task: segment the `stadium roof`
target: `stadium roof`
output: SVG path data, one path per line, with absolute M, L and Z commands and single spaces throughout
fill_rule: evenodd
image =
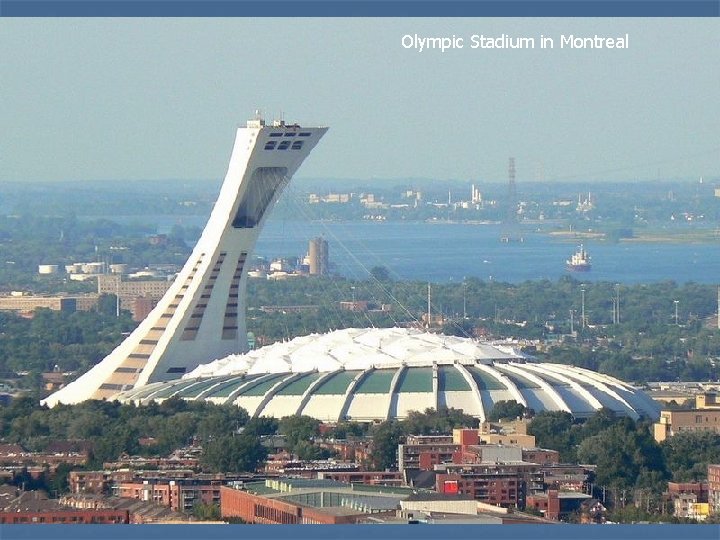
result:
M 372 421 L 406 417 L 410 411 L 429 408 L 452 407 L 484 420 L 496 402 L 513 400 L 539 412 L 545 410 L 567 411 L 577 417 L 587 417 L 604 407 L 633 418 L 644 416 L 656 419 L 660 408 L 641 390 L 612 377 L 574 366 L 537 362 L 511 349 L 469 339 L 428 333 L 411 329 L 392 328 L 388 329 L 346 329 L 319 335 L 315 334 L 260 348 L 244 355 L 233 355 L 199 367 L 179 380 L 152 384 L 119 394 L 118 399 L 138 402 L 161 401 L 173 396 L 191 400 L 205 400 L 217 403 L 234 403 L 248 410 L 251 415 L 280 417 L 302 413 L 328 422 L 345 419 Z

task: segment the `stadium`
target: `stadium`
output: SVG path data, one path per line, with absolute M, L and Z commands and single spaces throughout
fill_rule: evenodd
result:
M 428 408 L 453 407 L 484 421 L 496 402 L 513 400 L 535 411 L 565 411 L 577 418 L 587 418 L 604 406 L 620 416 L 658 418 L 660 409 L 643 391 L 617 379 L 578 367 L 538 362 L 509 348 L 457 337 L 426 333 L 416 329 L 388 328 L 384 329 L 349 329 L 301 337 L 267 346 L 242 355 L 234 355 L 200 366 L 179 380 L 154 383 L 119 394 L 118 399 L 137 403 L 160 402 L 171 397 L 238 405 L 254 416 L 281 417 L 301 413 L 328 422 L 351 420 L 366 422 L 405 418 L 411 410 L 422 411 Z
M 86 373 L 42 401 L 47 405 L 78 403 L 88 399 L 118 400 L 139 403 L 158 402 L 173 397 L 239 405 L 255 416 L 309 415 L 323 421 L 355 420 L 364 422 L 406 418 L 411 411 L 447 407 L 461 410 L 484 421 L 497 402 L 513 400 L 535 411 L 565 411 L 577 418 L 587 417 L 604 407 L 631 418 L 660 417 L 657 405 L 642 391 L 616 379 L 581 368 L 535 361 L 511 349 L 461 338 L 432 334 L 415 329 L 348 329 L 302 337 L 248 352 L 246 317 L 248 261 L 271 208 L 300 165 L 327 131 L 326 127 L 303 127 L 280 120 L 267 125 L 260 114 L 237 129 L 228 171 L 207 224 L 190 257 L 167 292 L 137 328 L 105 358 Z

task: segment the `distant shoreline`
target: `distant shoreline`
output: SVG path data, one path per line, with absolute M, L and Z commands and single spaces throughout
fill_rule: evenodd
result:
M 716 229 L 712 230 L 711 229 L 698 231 L 680 231 L 676 232 L 660 231 L 646 231 L 634 232 L 632 237 L 626 238 L 620 238 L 618 241 L 622 243 L 686 243 L 705 244 L 720 243 L 720 230 Z M 596 240 L 607 241 L 607 233 L 597 232 L 552 231 L 546 234 L 552 237 L 561 239 L 566 241 L 577 240 Z

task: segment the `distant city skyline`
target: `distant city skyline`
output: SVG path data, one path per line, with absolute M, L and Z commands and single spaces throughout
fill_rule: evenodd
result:
M 224 177 L 233 131 L 260 108 L 269 120 L 282 115 L 289 121 L 331 127 L 323 144 L 301 169 L 297 178 L 368 179 L 425 179 L 506 182 L 508 156 L 516 157 L 518 181 L 611 181 L 700 178 L 715 182 L 720 176 L 720 108 L 715 97 L 720 86 L 720 42 L 715 21 L 699 19 L 184 19 L 163 20 L 41 19 L 1 21 L 0 44 L 5 56 L 0 67 L 0 181 L 219 179 Z M 470 49 L 420 52 L 402 47 L 403 35 L 471 37 L 471 35 L 529 37 L 570 35 L 630 36 L 630 48 L 617 50 L 512 50 Z

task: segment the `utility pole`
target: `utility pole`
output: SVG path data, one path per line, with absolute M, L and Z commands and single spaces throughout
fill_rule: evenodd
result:
M 569 311 L 570 315 L 570 334 L 573 335 L 574 335 L 574 310 L 570 309 Z
M 621 319 L 620 316 L 620 284 L 616 282 L 615 287 L 615 301 L 616 309 L 615 313 L 616 317 L 616 321 L 615 324 L 620 324 Z
M 585 287 L 584 283 L 581 287 L 581 326 L 584 330 L 586 326 L 585 303 Z
M 431 321 L 431 286 L 429 282 L 428 281 L 427 288 L 427 326 L 428 330 L 430 329 Z
M 462 287 L 463 289 L 463 320 L 467 320 L 466 299 L 466 282 L 464 277 L 463 279 Z

